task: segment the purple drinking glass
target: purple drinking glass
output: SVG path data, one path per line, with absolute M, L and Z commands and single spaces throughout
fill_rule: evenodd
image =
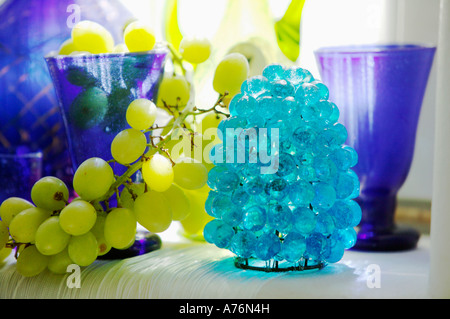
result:
M 85 160 L 92 157 L 98 157 L 108 160 L 112 159 L 110 147 L 112 141 L 117 133 L 129 127 L 126 121 L 126 109 L 133 99 L 144 98 L 156 101 L 158 89 L 164 72 L 165 61 L 168 51 L 164 46 L 158 46 L 153 51 L 134 53 L 117 53 L 93 55 L 61 56 L 47 56 L 46 60 L 59 101 L 61 111 L 66 130 L 74 171 Z M 124 172 L 126 168 L 119 165 L 115 169 L 116 175 Z
M 316 60 L 323 83 L 329 88 L 330 98 L 339 108 L 341 113 L 340 122 L 345 125 L 348 131 L 347 144 L 351 146 L 358 152 L 359 160 L 354 169 L 359 177 L 361 186 L 360 195 L 357 200 L 363 211 L 356 244 L 352 249 L 374 251 L 390 251 L 411 249 L 415 247 L 420 236 L 419 232 L 414 229 L 396 225 L 394 217 L 397 204 L 397 193 L 405 181 L 409 172 L 414 152 L 417 127 L 424 95 L 436 48 L 432 46 L 409 44 L 394 44 L 392 45 L 374 45 L 331 47 L 322 48 L 315 51 Z

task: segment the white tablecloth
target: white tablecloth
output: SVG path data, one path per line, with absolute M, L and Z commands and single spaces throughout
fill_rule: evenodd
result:
M 318 271 L 273 273 L 239 269 L 234 266 L 232 254 L 227 250 L 220 249 L 207 243 L 166 240 L 163 235 L 163 245 L 161 249 L 144 255 L 126 259 L 109 261 L 99 260 L 90 266 L 81 269 L 80 288 L 68 288 L 67 281 L 70 275 L 56 275 L 46 271 L 33 278 L 25 278 L 16 273 L 14 256 L 10 255 L 0 267 L 0 298 L 121 298 L 218 299 L 230 299 L 321 298 L 429 298 L 428 285 L 429 257 L 429 236 L 422 236 L 416 249 L 410 251 L 390 253 L 347 251 L 340 262 L 329 265 Z

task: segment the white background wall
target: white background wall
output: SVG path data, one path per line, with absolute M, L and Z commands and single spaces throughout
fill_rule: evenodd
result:
M 428 43 L 436 45 L 438 38 L 439 8 L 439 0 L 306 0 L 303 12 L 301 32 L 301 53 L 297 63 L 313 72 L 318 77 L 318 72 L 313 53 L 314 49 L 323 46 L 345 44 L 400 42 Z M 432 179 L 434 124 L 434 112 L 436 77 L 436 62 L 432 68 L 419 122 L 414 159 L 410 173 L 399 194 L 400 198 L 408 199 L 431 200 L 432 192 Z M 224 0 L 180 0 L 180 28 L 193 33 L 202 31 L 212 35 L 219 24 L 222 17 L 224 6 Z M 158 0 L 122 0 L 138 18 L 145 19 L 151 23 L 157 31 L 161 31 L 164 5 L 164 1 Z M 274 19 L 280 18 L 289 3 L 289 0 L 269 0 Z M 207 31 L 203 26 L 208 25 Z M 198 21 L 203 21 L 201 26 Z

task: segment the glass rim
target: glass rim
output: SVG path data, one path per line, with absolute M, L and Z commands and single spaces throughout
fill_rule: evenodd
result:
M 436 50 L 436 45 L 431 44 L 427 43 L 376 43 L 372 44 L 343 45 L 331 46 L 327 46 L 321 47 L 313 51 L 317 55 L 324 55 L 328 54 L 332 55 L 341 54 L 379 54 L 397 52 L 399 53 L 417 51 Z
M 90 54 L 72 55 L 59 55 L 57 51 L 53 51 L 44 56 L 44 59 L 48 61 L 53 60 L 63 60 L 67 59 L 74 60 L 93 59 L 97 59 L 111 57 L 131 57 L 152 55 L 159 54 L 168 54 L 169 50 L 167 46 L 163 43 L 157 42 L 152 50 L 147 51 L 131 52 L 122 52 L 114 53 L 116 52 L 106 53 L 94 54 L 88 53 Z
M 0 152 L 0 158 L 10 159 L 19 158 L 31 158 L 42 159 L 43 157 L 43 152 L 41 151 L 31 151 L 33 152 L 17 153 L 6 153 Z

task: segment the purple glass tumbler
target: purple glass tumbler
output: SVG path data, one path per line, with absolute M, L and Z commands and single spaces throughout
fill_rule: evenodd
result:
M 156 101 L 158 91 L 164 71 L 165 60 L 169 50 L 164 46 L 159 45 L 151 51 L 132 53 L 116 53 L 92 55 L 58 56 L 50 55 L 45 58 L 59 100 L 60 108 L 64 122 L 74 170 L 85 160 L 92 157 L 98 157 L 108 160 L 112 159 L 110 144 L 118 132 L 129 127 L 126 121 L 126 110 L 129 104 L 135 99 L 144 98 Z M 121 174 L 126 169 L 119 165 L 115 170 L 116 174 Z
M 358 228 L 357 243 L 352 249 L 370 251 L 395 251 L 415 248 L 420 235 L 415 229 L 396 225 L 394 217 L 397 204 L 397 193 L 405 181 L 410 169 L 414 152 L 417 127 L 424 95 L 436 48 L 432 46 L 409 44 L 395 44 L 391 45 L 375 45 L 328 47 L 315 50 L 316 60 L 323 83 L 329 88 L 330 98 L 339 108 L 341 113 L 340 122 L 345 125 L 348 131 L 347 144 L 351 146 L 358 152 L 359 160 L 354 169 L 358 175 L 361 183 L 360 195 L 357 200 L 362 209 L 362 218 Z

